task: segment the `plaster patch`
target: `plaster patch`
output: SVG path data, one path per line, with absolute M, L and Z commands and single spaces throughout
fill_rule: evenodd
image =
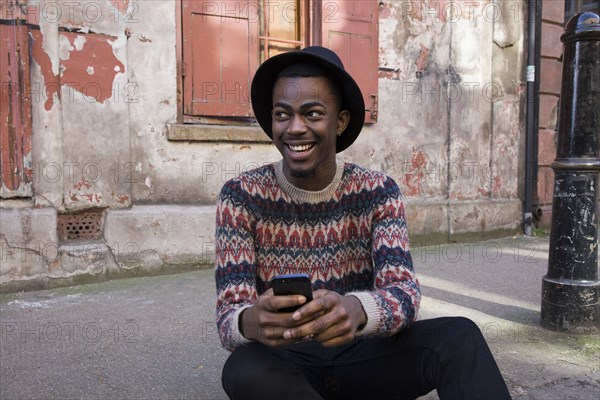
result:
M 40 18 L 40 15 L 35 16 L 35 18 L 39 23 L 40 29 L 39 33 L 40 49 L 50 61 L 51 65 L 50 71 L 55 75 L 59 75 L 59 59 L 56 57 L 49 57 L 50 54 L 56 54 L 56 48 L 52 45 L 56 43 L 51 38 L 56 38 L 57 31 L 55 22 L 48 22 L 51 21 L 47 18 Z M 30 34 L 32 32 L 30 29 Z
M 78 35 L 75 39 L 73 45 L 74 43 L 75 48 L 77 51 L 81 51 L 82 50 L 85 43 L 86 43 L 86 39 L 85 36 L 81 35 Z
M 69 60 L 70 58 L 70 53 L 75 50 L 75 48 L 70 42 L 68 38 L 63 35 L 59 35 L 59 56 L 61 60 Z
M 129 7 L 129 0 L 112 0 L 111 2 L 116 9 L 117 9 L 124 15 L 126 14 Z
M 93 75 L 94 73 L 94 67 L 90 66 L 87 67 L 87 72 L 89 75 Z
M 59 78 L 59 65 L 57 62 L 55 67 L 54 61 L 58 61 L 58 57 L 55 57 L 51 60 L 49 55 L 45 48 L 45 43 L 46 41 L 43 29 L 39 31 L 35 30 L 30 30 L 29 33 L 32 40 L 31 53 L 33 59 L 39 66 L 40 72 L 44 81 L 46 100 L 44 106 L 45 110 L 50 111 L 55 101 L 59 99 L 60 93 L 58 90 L 60 85 Z
M 119 36 L 114 39 L 116 40 L 108 41 L 108 42 L 112 47 L 113 52 L 115 56 L 119 59 L 121 59 L 124 57 L 118 57 L 121 55 L 119 54 L 121 50 L 126 48 L 127 46 L 127 36 L 125 35 L 119 35 Z M 126 60 L 121 60 L 124 61 Z

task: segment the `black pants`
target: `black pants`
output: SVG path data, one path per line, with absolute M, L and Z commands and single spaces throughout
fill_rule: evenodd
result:
M 229 357 L 223 369 L 222 378 L 223 387 L 231 399 L 398 399 L 414 399 L 436 389 L 441 399 L 511 399 L 508 390 L 490 351 L 478 327 L 470 320 L 458 316 L 419 321 L 398 334 L 388 338 L 357 339 L 346 345 L 326 349 L 314 341 L 273 348 L 256 342 L 237 348 Z

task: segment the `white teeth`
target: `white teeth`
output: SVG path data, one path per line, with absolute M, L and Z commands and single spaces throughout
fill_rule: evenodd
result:
M 299 145 L 297 146 L 289 145 L 290 149 L 296 152 L 300 152 L 308 150 L 314 146 L 312 144 L 308 144 L 306 145 Z

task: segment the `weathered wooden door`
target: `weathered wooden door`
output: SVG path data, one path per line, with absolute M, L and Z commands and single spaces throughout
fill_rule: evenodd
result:
M 29 62 L 28 35 L 27 16 L 21 13 L 21 1 L 7 0 L 0 0 L 0 104 L 0 198 L 28 197 L 32 196 L 31 134 L 31 112 Z

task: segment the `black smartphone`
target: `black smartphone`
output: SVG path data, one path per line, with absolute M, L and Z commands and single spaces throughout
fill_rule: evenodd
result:
M 290 274 L 286 275 L 278 275 L 272 278 L 270 282 L 275 295 L 290 295 L 294 294 L 303 296 L 307 299 L 307 303 L 312 300 L 312 291 L 310 277 L 306 274 Z M 278 310 L 281 312 L 293 312 L 301 306 L 297 306 Z

